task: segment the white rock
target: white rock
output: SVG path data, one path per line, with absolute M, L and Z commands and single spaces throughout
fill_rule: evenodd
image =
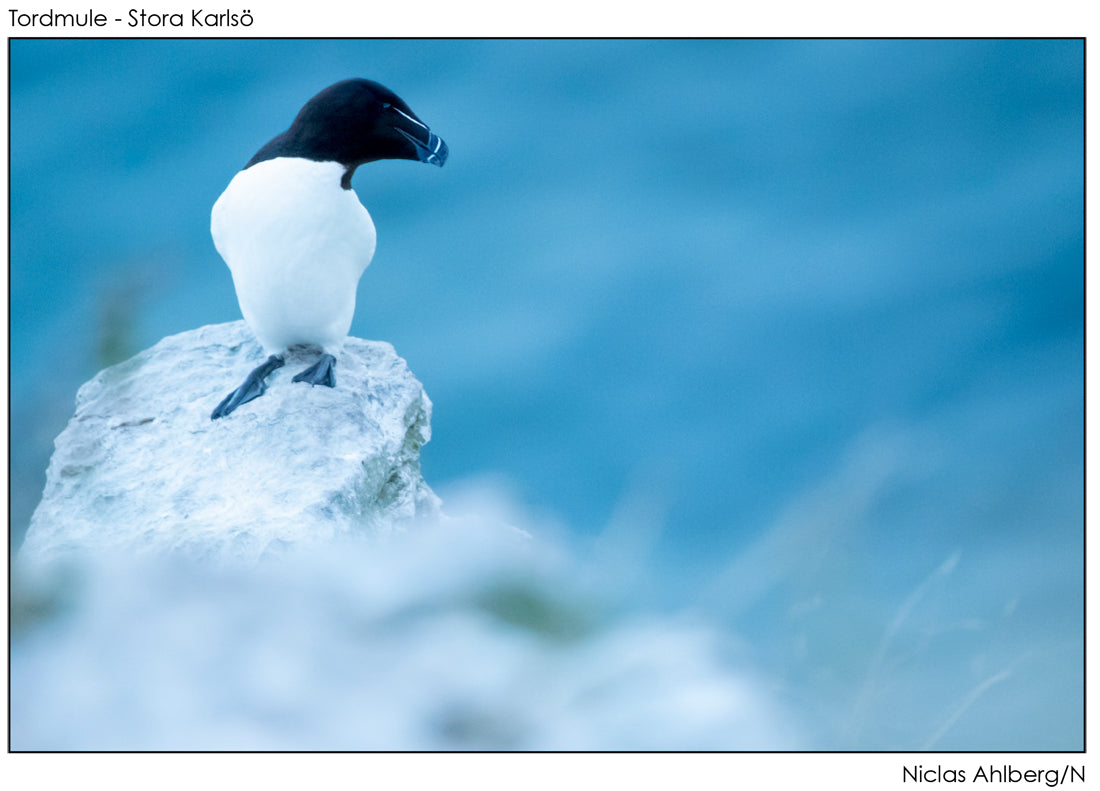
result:
M 215 422 L 209 412 L 264 356 L 242 322 L 179 334 L 92 379 L 78 393 L 76 414 L 56 441 L 45 492 L 12 575 L 11 744 L 15 750 L 461 750 L 780 749 L 799 745 L 798 731 L 767 691 L 770 682 L 731 660 L 735 646 L 722 632 L 692 618 L 672 618 L 609 602 L 631 602 L 630 592 L 605 589 L 617 575 L 579 563 L 521 508 L 478 487 L 465 516 L 439 514 L 439 501 L 420 476 L 419 449 L 428 440 L 431 402 L 390 345 L 349 339 L 338 363 L 336 389 L 290 382 L 313 358 L 293 355 L 271 379 L 267 393 Z
M 125 362 L 103 370 L 78 391 L 75 415 L 56 441 L 42 500 L 34 514 L 20 556 L 26 563 L 43 562 L 72 553 L 169 551 L 202 558 L 251 561 L 289 545 L 327 541 L 340 534 L 375 536 L 438 512 L 439 501 L 420 475 L 420 449 L 430 438 L 431 401 L 390 344 L 349 338 L 337 363 L 335 389 L 291 382 L 292 377 L 316 360 L 316 351 L 300 350 L 287 355 L 287 364 L 269 377 L 267 393 L 215 422 L 210 419 L 211 411 L 265 356 L 243 321 L 204 327 L 167 338 Z

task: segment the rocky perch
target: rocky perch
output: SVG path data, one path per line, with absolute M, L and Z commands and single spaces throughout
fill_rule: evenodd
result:
M 266 357 L 243 321 L 205 327 L 166 338 L 127 361 L 103 370 L 78 391 L 75 413 L 56 440 L 43 497 L 34 514 L 20 555 L 29 562 L 44 561 L 75 551 L 137 552 L 169 550 L 203 558 L 253 561 L 289 545 L 330 540 L 340 534 L 372 536 L 438 513 L 439 501 L 420 475 L 420 449 L 430 438 L 431 401 L 405 363 L 388 343 L 349 338 L 338 360 L 336 389 L 290 382 L 293 376 L 316 360 L 316 350 L 292 350 L 284 367 L 269 377 L 267 393 L 214 422 L 210 410 Z
M 210 412 L 265 356 L 241 322 L 179 334 L 100 374 L 79 390 L 75 415 L 57 439 L 44 494 L 11 577 L 10 746 L 18 750 L 676 750 L 789 749 L 799 738 L 767 691 L 774 683 L 730 663 L 732 642 L 697 619 L 667 618 L 639 610 L 633 589 L 621 587 L 624 560 L 609 548 L 610 562 L 575 562 L 565 546 L 514 526 L 540 527 L 513 502 L 485 487 L 456 496 L 457 514 L 447 516 L 420 475 L 420 447 L 428 440 L 431 402 L 389 344 L 350 339 L 338 360 L 336 389 L 291 382 L 317 355 L 290 355 L 261 397 L 212 422 Z

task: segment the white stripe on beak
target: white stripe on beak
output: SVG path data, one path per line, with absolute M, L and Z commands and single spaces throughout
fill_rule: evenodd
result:
M 391 106 L 391 108 L 400 114 L 406 119 L 427 131 L 428 127 L 424 124 L 401 110 L 395 106 Z

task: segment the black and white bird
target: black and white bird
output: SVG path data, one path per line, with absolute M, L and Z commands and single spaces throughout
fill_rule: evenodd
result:
M 448 146 L 393 92 L 373 80 L 348 79 L 327 87 L 306 103 L 289 128 L 264 145 L 230 183 L 212 208 L 211 231 L 215 246 L 230 269 L 242 315 L 269 357 L 214 409 L 210 419 L 219 419 L 266 391 L 265 379 L 284 364 L 284 352 L 293 345 L 315 345 L 323 350 L 319 362 L 295 376 L 292 381 L 335 387 L 335 362 L 352 323 L 358 281 L 374 255 L 376 240 L 375 225 L 350 185 L 357 166 L 382 159 L 407 159 L 442 166 L 448 157 Z

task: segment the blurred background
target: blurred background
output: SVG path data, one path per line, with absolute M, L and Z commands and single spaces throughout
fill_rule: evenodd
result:
M 799 721 L 805 744 L 822 748 L 1075 749 L 1083 748 L 1084 272 L 1084 54 L 1082 41 L 661 41 L 15 40 L 11 42 L 11 544 L 18 548 L 43 486 L 52 440 L 66 424 L 80 383 L 171 333 L 240 318 L 229 274 L 209 238 L 209 209 L 232 176 L 322 87 L 351 75 L 373 78 L 393 89 L 450 145 L 443 170 L 398 161 L 360 167 L 353 184 L 378 227 L 378 252 L 360 284 L 353 335 L 392 342 L 434 400 L 433 439 L 423 452 L 424 477 L 454 510 L 485 492 L 509 504 L 513 521 L 566 542 L 649 612 L 694 612 L 738 639 Z

